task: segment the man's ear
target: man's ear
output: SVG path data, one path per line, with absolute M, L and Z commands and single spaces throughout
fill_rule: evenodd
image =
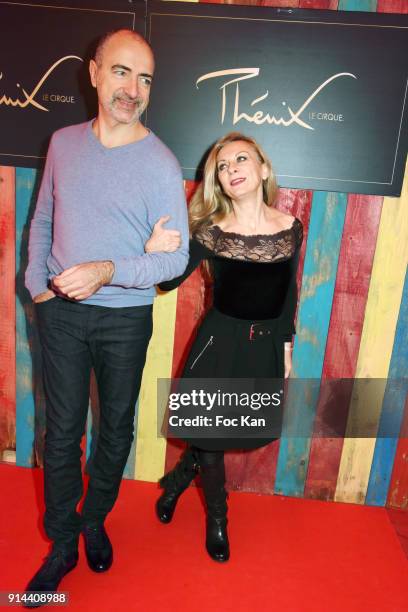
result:
M 95 60 L 91 59 L 89 65 L 89 67 L 90 79 L 93 87 L 96 88 L 97 76 L 97 74 L 98 68 L 96 63 Z

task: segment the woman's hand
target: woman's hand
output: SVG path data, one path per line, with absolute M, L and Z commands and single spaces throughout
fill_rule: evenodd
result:
M 289 377 L 292 367 L 292 347 L 290 342 L 285 342 L 284 345 L 284 375 L 285 379 Z
M 169 215 L 160 218 L 154 226 L 152 234 L 145 244 L 145 253 L 158 252 L 174 252 L 181 246 L 181 235 L 178 230 L 170 229 L 166 229 L 162 226 L 169 221 L 170 217 Z

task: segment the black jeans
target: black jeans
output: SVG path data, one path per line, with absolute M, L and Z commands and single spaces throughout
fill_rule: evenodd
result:
M 46 399 L 46 430 L 44 456 L 45 501 L 46 507 L 44 522 L 46 532 L 56 548 L 66 551 L 76 549 L 82 524 L 102 523 L 116 501 L 123 472 L 132 443 L 134 414 L 148 345 L 152 331 L 152 306 L 112 308 L 75 303 L 57 297 L 36 305 L 36 311 L 42 349 L 44 390 Z M 90 473 L 89 485 L 82 512 L 82 519 L 77 512 L 76 507 L 83 494 L 80 441 L 84 433 L 88 407 L 91 368 L 95 371 L 98 388 L 100 411 L 99 435 Z

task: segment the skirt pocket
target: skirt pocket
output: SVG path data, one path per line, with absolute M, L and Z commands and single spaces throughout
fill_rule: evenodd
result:
M 194 359 L 189 367 L 190 371 L 194 369 L 194 368 L 202 357 L 203 357 L 208 348 L 213 345 L 214 337 L 212 334 L 204 346 Z

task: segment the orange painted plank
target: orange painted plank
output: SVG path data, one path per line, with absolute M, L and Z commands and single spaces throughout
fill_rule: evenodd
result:
M 15 332 L 16 319 L 15 306 L 15 175 L 15 169 L 10 167 L 0 167 L 0 336 L 1 340 L 0 345 L 0 460 L 3 449 L 16 449 L 16 430 L 15 426 L 16 412 L 16 365 Z

